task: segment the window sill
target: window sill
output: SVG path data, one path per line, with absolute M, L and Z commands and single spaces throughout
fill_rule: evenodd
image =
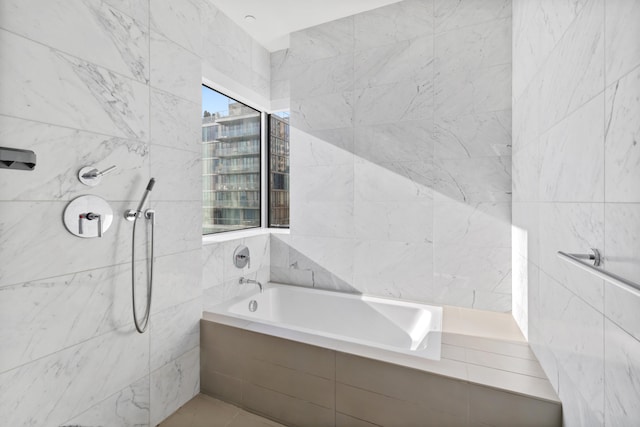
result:
M 245 230 L 224 232 L 216 234 L 203 236 L 202 241 L 203 245 L 215 244 L 230 241 L 256 236 L 276 234 L 290 234 L 290 229 L 274 228 L 253 228 Z

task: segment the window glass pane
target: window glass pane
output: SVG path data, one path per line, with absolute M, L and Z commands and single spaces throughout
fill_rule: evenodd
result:
M 274 227 L 289 228 L 289 112 L 272 113 L 269 117 L 269 226 Z
M 256 227 L 260 227 L 260 143 L 261 121 L 260 112 L 203 85 L 202 89 L 203 111 L 202 119 L 203 169 L 203 234 L 207 234 Z

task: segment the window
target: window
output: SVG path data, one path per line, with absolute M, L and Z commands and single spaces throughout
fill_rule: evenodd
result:
M 203 234 L 208 234 L 256 227 L 260 227 L 260 198 L 261 167 L 260 163 L 261 129 L 261 112 L 203 85 L 202 89 L 203 111 L 202 115 L 203 173 Z
M 269 204 L 269 227 L 289 228 L 289 219 L 289 114 L 288 112 L 270 114 L 269 119 Z

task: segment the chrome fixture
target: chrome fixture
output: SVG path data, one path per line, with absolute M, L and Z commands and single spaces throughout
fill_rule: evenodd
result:
M 30 150 L 5 147 L 0 147 L 0 168 L 3 168 L 17 170 L 22 170 L 33 171 L 36 165 L 36 155 L 34 151 Z
M 600 268 L 600 252 L 596 249 L 592 249 L 595 254 L 570 254 L 560 251 L 556 252 L 560 258 L 593 274 L 604 280 L 617 286 L 620 288 L 633 293 L 638 296 L 640 296 L 640 284 L 634 282 Z M 594 265 L 584 261 L 583 259 L 594 259 Z
M 234 265 L 238 268 L 243 268 L 247 265 L 250 269 L 250 255 L 249 250 L 245 245 L 241 245 L 236 248 L 234 252 L 233 259 Z
M 240 277 L 239 282 L 239 284 L 256 284 L 259 288 L 261 294 L 263 291 L 263 285 L 258 281 L 250 279 L 247 279 L 243 277 Z
M 155 210 L 149 209 L 144 212 L 144 218 L 150 220 L 151 230 L 150 257 L 148 271 L 149 276 L 147 282 L 147 293 L 145 313 L 142 320 L 142 324 L 139 322 L 136 310 L 135 283 L 135 241 L 137 220 L 143 217 L 142 210 L 155 183 L 155 179 L 151 178 L 143 195 L 143 197 L 136 210 L 129 209 L 125 213 L 125 218 L 129 221 L 133 221 L 132 242 L 132 264 L 131 268 L 132 272 L 132 306 L 134 323 L 137 331 L 143 334 L 147 329 L 149 320 L 153 285 L 154 257 L 154 242 L 155 220 Z
M 85 195 L 72 200 L 67 206 L 63 215 L 63 221 L 68 231 L 76 236 L 84 238 L 103 237 L 104 232 L 110 228 L 113 220 L 113 212 L 109 204 L 103 199 L 97 196 L 91 195 Z
M 254 312 L 257 310 L 258 306 L 258 304 L 256 300 L 251 300 L 249 303 L 248 308 L 250 312 Z
M 125 212 L 125 218 L 129 221 L 133 221 L 137 219 L 142 217 L 142 210 L 147 200 L 152 189 L 155 184 L 155 178 L 151 178 L 148 184 L 141 200 L 136 210 L 130 209 Z
M 88 186 L 94 186 L 98 185 L 101 181 L 102 177 L 116 170 L 118 168 L 114 165 L 100 172 L 96 167 L 87 166 L 79 170 L 78 175 L 78 179 L 84 184 Z

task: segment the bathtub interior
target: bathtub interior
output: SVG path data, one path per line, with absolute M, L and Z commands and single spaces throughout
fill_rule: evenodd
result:
M 349 294 L 273 283 L 269 283 L 262 294 L 258 292 L 236 298 L 214 308 L 211 312 L 227 315 L 278 328 L 305 333 L 356 344 L 408 354 L 421 354 L 425 357 L 438 359 L 440 352 L 440 333 L 442 329 L 442 308 L 423 304 L 364 295 Z M 258 305 L 254 312 L 250 310 L 250 306 L 256 307 L 253 301 Z

